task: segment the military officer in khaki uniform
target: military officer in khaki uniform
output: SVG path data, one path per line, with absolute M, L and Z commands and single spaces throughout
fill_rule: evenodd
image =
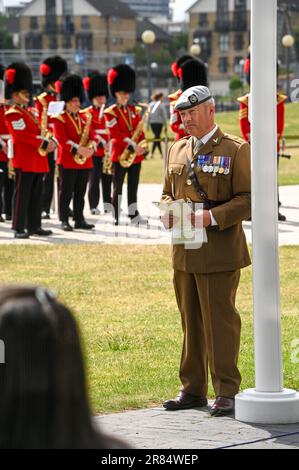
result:
M 177 302 L 181 314 L 184 337 L 180 368 L 180 377 L 183 389 L 175 399 L 164 402 L 164 407 L 169 410 L 177 410 L 207 405 L 208 371 L 209 366 L 216 398 L 211 410 L 211 415 L 229 414 L 234 408 L 234 396 L 238 393 L 241 379 L 237 365 L 239 350 L 241 322 L 235 306 L 235 299 L 240 277 L 240 269 L 250 264 L 250 259 L 242 226 L 242 221 L 250 217 L 251 208 L 250 187 L 250 155 L 249 144 L 239 138 L 223 133 L 214 121 L 215 105 L 208 88 L 203 86 L 195 86 L 184 91 L 175 106 L 190 137 L 186 137 L 175 143 L 169 148 L 162 199 L 161 203 L 180 199 L 203 203 L 203 208 L 192 213 L 191 221 L 194 226 L 204 226 L 207 232 L 207 242 L 197 249 L 188 249 L 183 245 L 173 245 L 174 284 Z M 173 218 L 169 215 L 161 217 L 165 227 L 172 228 Z

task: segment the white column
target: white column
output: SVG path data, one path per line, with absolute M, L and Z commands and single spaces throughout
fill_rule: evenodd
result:
M 277 56 L 277 0 L 251 0 L 251 101 L 250 105 L 251 121 L 252 200 L 253 279 L 255 352 L 255 389 L 248 389 L 236 396 L 236 419 L 247 422 L 268 423 L 290 423 L 299 422 L 299 394 L 292 390 L 283 389 L 279 279 L 278 238 L 277 162 L 276 70 Z

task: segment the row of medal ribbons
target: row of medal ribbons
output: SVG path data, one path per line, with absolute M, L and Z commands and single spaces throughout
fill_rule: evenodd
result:
M 213 176 L 216 176 L 217 173 L 227 175 L 230 173 L 230 169 L 231 157 L 221 156 L 204 155 L 200 155 L 196 158 L 198 163 L 197 167 L 199 171 L 203 171 L 205 173 L 213 173 Z

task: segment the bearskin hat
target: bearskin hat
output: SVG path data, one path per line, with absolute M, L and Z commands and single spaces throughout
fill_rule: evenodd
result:
M 179 77 L 180 72 L 179 71 L 183 63 L 187 61 L 188 60 L 194 59 L 194 57 L 190 55 L 186 54 L 182 56 L 177 60 L 177 61 L 172 64 L 171 69 L 174 77 L 178 79 L 178 82 L 180 79 L 180 75 Z
M 60 100 L 67 102 L 75 98 L 79 98 L 81 103 L 83 103 L 85 99 L 85 96 L 83 82 L 81 77 L 75 74 L 68 74 L 63 77 L 61 81 L 60 91 Z
M 110 94 L 115 97 L 115 92 L 121 91 L 131 93 L 135 92 L 136 82 L 136 75 L 134 70 L 129 66 L 125 64 L 120 64 L 115 66 L 109 70 L 107 76 L 109 91 Z
M 32 74 L 31 70 L 25 63 L 21 62 L 14 62 L 7 67 L 5 71 L 5 95 L 6 99 L 10 99 L 13 92 L 18 92 L 22 90 L 26 90 L 31 93 L 33 89 Z
M 199 85 L 208 87 L 208 83 L 207 68 L 203 61 L 195 59 L 191 59 L 183 63 L 180 70 L 180 88 L 184 91 L 190 87 Z
M 40 71 L 42 78 L 42 83 L 43 87 L 47 87 L 51 83 L 55 82 L 66 72 L 68 68 L 67 63 L 62 57 L 58 56 L 52 56 L 54 57 L 49 57 L 43 61 L 43 62 L 40 66 Z
M 108 97 L 109 95 L 108 87 L 107 76 L 96 71 L 92 72 L 86 77 L 83 80 L 84 87 L 88 95 L 90 101 L 94 98 L 98 96 L 104 96 Z

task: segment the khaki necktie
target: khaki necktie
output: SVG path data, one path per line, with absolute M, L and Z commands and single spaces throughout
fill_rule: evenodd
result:
M 195 156 L 199 153 L 200 149 L 203 145 L 203 143 L 200 139 L 194 138 L 193 139 L 193 155 Z

